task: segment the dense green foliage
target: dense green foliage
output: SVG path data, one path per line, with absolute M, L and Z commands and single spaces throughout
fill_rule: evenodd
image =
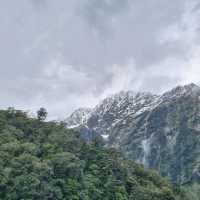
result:
M 4 110 L 0 111 L 0 199 L 5 200 L 54 200 L 58 199 L 73 200 L 169 200 L 185 200 L 183 194 L 177 189 L 172 188 L 167 181 L 159 177 L 156 173 L 145 171 L 142 166 L 123 158 L 121 154 L 112 149 L 106 149 L 102 147 L 102 143 L 100 139 L 95 139 L 91 142 L 87 142 L 80 138 L 79 134 L 65 128 L 64 124 L 53 122 L 45 122 L 38 119 L 27 117 L 26 113 L 12 109 Z

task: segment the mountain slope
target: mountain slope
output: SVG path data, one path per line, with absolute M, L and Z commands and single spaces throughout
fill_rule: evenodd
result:
M 41 200 L 48 200 L 52 199 L 59 200 L 145 200 L 188 200 L 178 188 L 174 188 L 164 179 L 158 176 L 156 173 L 144 170 L 142 166 L 126 159 L 119 153 L 112 149 L 103 148 L 101 141 L 97 139 L 90 142 L 81 139 L 79 133 L 67 129 L 61 124 L 53 122 L 45 122 L 28 117 L 27 114 L 18 110 L 11 109 L 0 112 L 0 199 L 5 200 L 16 200 L 20 199 Z
M 107 146 L 116 148 L 122 150 L 127 157 L 145 165 L 146 167 L 158 170 L 161 175 L 169 176 L 173 182 L 183 185 L 193 183 L 193 181 L 200 182 L 200 96 L 200 89 L 195 83 L 183 86 L 179 86 L 159 96 L 146 93 L 140 93 L 136 94 L 131 92 L 122 92 L 104 100 L 91 111 L 90 116 L 87 121 L 80 125 L 87 127 L 86 128 L 106 137 Z

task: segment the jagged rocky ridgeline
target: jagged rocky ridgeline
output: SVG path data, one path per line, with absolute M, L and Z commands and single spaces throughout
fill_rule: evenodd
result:
M 95 135 L 101 135 L 105 140 L 107 146 L 117 148 L 123 151 L 126 156 L 138 162 L 143 163 L 146 167 L 155 169 L 159 171 L 161 175 L 168 176 L 176 183 L 185 184 L 194 181 L 200 181 L 200 93 L 200 87 L 194 84 L 190 84 L 183 86 L 179 86 L 161 95 L 156 95 L 148 93 L 121 92 L 105 99 L 92 109 L 80 109 L 74 112 L 66 121 L 67 127 L 76 128 L 81 129 L 85 137 L 91 137 Z

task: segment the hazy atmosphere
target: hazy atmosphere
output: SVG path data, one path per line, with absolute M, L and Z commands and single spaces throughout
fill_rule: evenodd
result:
M 177 85 L 193 82 L 198 84 L 200 80 L 200 0 L 176 0 L 172 1 L 164 0 L 69 0 L 23 0 L 15 1 L 7 0 L 0 3 L 0 84 L 1 96 L 0 107 L 5 108 L 11 106 L 33 112 L 42 106 L 47 108 L 50 118 L 63 118 L 70 114 L 75 108 L 86 106 L 94 106 L 99 100 L 108 95 L 122 90 L 149 91 L 156 93 L 160 93 Z

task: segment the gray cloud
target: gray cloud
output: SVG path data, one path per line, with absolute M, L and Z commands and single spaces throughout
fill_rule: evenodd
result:
M 85 0 L 80 10 L 81 14 L 92 28 L 103 33 L 103 35 L 107 34 L 117 17 L 125 12 L 127 12 L 130 6 L 129 0 L 123 0 L 125 1 L 117 0 L 104 0 L 100 1 L 96 0 Z
M 199 23 L 200 17 L 199 4 L 198 0 L 174 0 L 172 4 L 166 0 L 133 0 L 100 0 L 61 0 L 57 1 L 37 0 L 29 0 L 13 1 L 9 0 L 0 3 L 0 71 L 1 107 L 16 106 L 17 108 L 28 109 L 34 111 L 41 106 L 47 107 L 51 118 L 66 116 L 76 108 L 80 106 L 93 106 L 102 98 L 109 94 L 124 89 L 143 90 L 159 93 L 176 85 L 191 82 L 199 82 L 198 78 L 200 61 L 199 57 L 200 49 Z

